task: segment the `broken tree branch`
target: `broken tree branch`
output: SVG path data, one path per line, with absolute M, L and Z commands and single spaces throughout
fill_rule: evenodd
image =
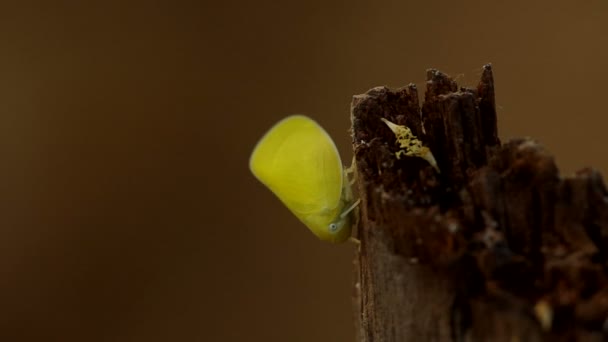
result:
M 608 209 L 607 192 L 600 175 L 595 170 L 585 169 L 570 177 L 561 177 L 551 155 L 532 139 L 515 139 L 502 145 L 498 139 L 492 68 L 486 64 L 477 89 L 461 88 L 448 76 L 436 70 L 428 70 L 424 103 L 420 106 L 415 85 L 394 90 L 379 86 L 353 98 L 351 113 L 354 150 L 359 181 L 361 216 L 358 233 L 361 244 L 356 260 L 357 281 L 354 300 L 360 341 L 599 341 L 606 339 L 608 309 L 608 286 L 606 270 L 608 239 Z M 395 135 L 380 119 L 407 126 L 431 150 L 437 162 L 440 173 L 421 157 L 396 157 Z

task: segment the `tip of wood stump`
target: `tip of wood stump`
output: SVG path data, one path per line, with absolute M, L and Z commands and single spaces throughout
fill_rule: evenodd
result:
M 491 64 L 485 64 L 476 88 L 462 88 L 449 76 L 435 69 L 428 69 L 424 102 L 420 104 L 416 87 L 412 85 L 393 90 L 386 87 L 376 87 L 363 94 L 354 96 L 351 107 L 352 136 L 359 178 L 359 192 L 362 198 L 361 241 L 362 245 L 361 268 L 365 281 L 378 282 L 392 274 L 376 274 L 369 260 L 398 257 L 417 262 L 416 267 L 429 266 L 450 269 L 454 295 L 459 297 L 458 311 L 469 316 L 469 322 L 460 328 L 489 338 L 505 318 L 520 322 L 519 328 L 539 327 L 533 335 L 518 335 L 533 340 L 562 329 L 578 334 L 581 330 L 603 332 L 608 318 L 608 278 L 606 270 L 608 259 L 608 193 L 600 174 L 592 169 L 585 169 L 570 177 L 561 177 L 552 155 L 532 138 L 513 139 L 501 145 L 497 132 L 494 82 Z M 406 126 L 431 150 L 438 164 L 441 175 L 424 159 L 411 157 L 396 159 L 395 135 L 380 118 Z M 535 322 L 534 307 L 539 301 L 552 311 Z M 402 280 L 404 286 L 412 286 L 411 282 L 424 280 Z M 501 301 L 504 311 L 499 311 L 494 305 Z M 382 271 L 399 274 L 400 269 Z M 485 325 L 476 323 L 483 319 L 490 323 Z M 382 261 L 375 260 L 375 265 L 382 265 Z

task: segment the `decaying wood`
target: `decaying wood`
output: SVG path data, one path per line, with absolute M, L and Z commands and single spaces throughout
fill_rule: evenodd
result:
M 352 99 L 352 121 L 353 143 L 357 167 L 361 215 L 358 233 L 361 243 L 355 264 L 358 278 L 354 300 L 357 313 L 359 341 L 607 341 L 608 319 L 608 279 L 606 269 L 608 250 L 608 196 L 601 176 L 593 169 L 585 169 L 570 177 L 560 176 L 553 158 L 541 145 L 530 139 L 514 139 L 502 145 L 498 139 L 492 68 L 486 64 L 477 89 L 460 88 L 449 76 L 429 69 L 424 103 L 420 106 L 416 87 L 412 85 L 396 90 L 378 87 Z M 414 157 L 396 158 L 395 136 L 379 118 L 406 126 L 430 148 L 440 169 L 440 174 L 425 159 Z

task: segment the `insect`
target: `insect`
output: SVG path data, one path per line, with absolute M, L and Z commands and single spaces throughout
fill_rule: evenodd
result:
M 422 143 L 411 131 L 408 127 L 395 124 L 384 118 L 380 118 L 396 136 L 396 142 L 400 147 L 402 149 L 395 153 L 397 159 L 400 159 L 401 155 L 424 158 L 439 174 L 440 171 L 436 161 L 430 149 L 422 144 Z
M 343 168 L 339 153 L 333 141 L 323 128 L 310 118 L 302 115 L 292 115 L 276 123 L 258 142 L 251 155 L 249 165 L 254 176 L 277 196 L 285 206 L 321 240 L 337 243 L 347 240 L 351 235 L 353 210 L 359 204 L 353 200 L 350 181 L 348 177 L 349 169 Z

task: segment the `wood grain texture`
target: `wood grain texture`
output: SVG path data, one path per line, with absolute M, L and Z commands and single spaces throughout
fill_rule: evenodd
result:
M 608 309 L 608 279 L 606 272 L 608 237 L 608 197 L 602 178 L 595 170 L 585 169 L 570 177 L 561 177 L 551 154 L 533 139 L 514 139 L 503 144 L 498 140 L 492 67 L 485 65 L 477 89 L 461 88 L 448 76 L 436 70 L 427 71 L 427 89 L 421 106 L 415 85 L 393 90 L 380 86 L 353 98 L 351 109 L 353 143 L 358 175 L 358 189 L 362 202 L 358 237 L 361 243 L 355 262 L 357 277 L 354 298 L 359 341 L 606 341 Z M 409 127 L 433 152 L 441 173 L 421 158 L 410 157 L 396 158 L 395 136 L 379 118 Z

